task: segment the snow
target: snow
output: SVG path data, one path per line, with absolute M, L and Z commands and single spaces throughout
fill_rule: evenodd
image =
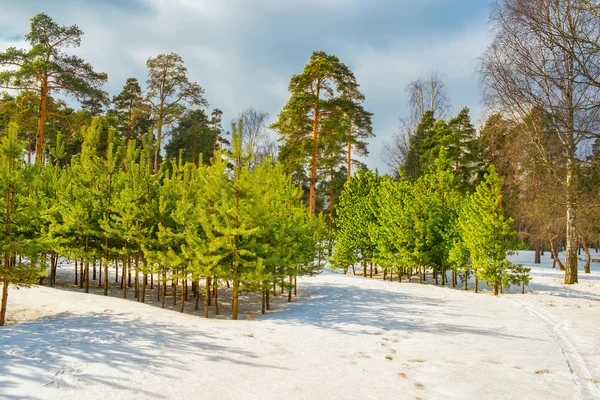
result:
M 479 294 L 448 287 L 382 281 L 326 271 L 317 276 L 299 279 L 299 295 L 292 304 L 277 303 L 278 311 L 249 320 L 206 319 L 131 301 L 46 287 L 13 290 L 9 294 L 9 310 L 40 318 L 0 328 L 0 399 L 147 399 L 192 398 L 298 399 L 347 398 L 376 399 L 470 399 L 491 398 L 514 399 L 600 399 L 600 274 L 600 263 L 592 264 L 592 275 L 580 274 L 580 285 L 566 286 L 561 284 L 563 273 L 553 269 L 547 255 L 542 265 L 532 267 L 534 279 L 523 296 L 516 288 L 495 299 L 482 286 Z M 534 258 L 532 252 L 523 252 L 511 259 L 529 265 Z

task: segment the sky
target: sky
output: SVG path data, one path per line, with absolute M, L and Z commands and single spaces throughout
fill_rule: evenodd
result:
M 146 60 L 159 54 L 175 52 L 182 56 L 191 79 L 204 87 L 210 107 L 223 110 L 225 127 L 244 109 L 251 106 L 270 114 L 270 121 L 274 121 L 289 98 L 288 83 L 292 75 L 300 73 L 315 49 L 335 55 L 353 71 L 366 98 L 364 108 L 373 113 L 374 138 L 370 140 L 367 166 L 388 172 L 381 153 L 399 126 L 399 118 L 408 117 L 406 85 L 412 80 L 436 70 L 443 76 L 455 115 L 465 106 L 470 108 L 473 121 L 477 126 L 484 115 L 477 69 L 478 59 L 490 42 L 488 19 L 491 4 L 486 0 L 117 0 L 64 0 L 58 1 L 0 0 L 0 51 L 11 46 L 26 48 L 24 36 L 29 30 L 29 18 L 42 11 L 62 26 L 77 24 L 85 33 L 80 48 L 70 50 L 92 64 L 97 71 L 108 73 L 109 81 L 105 88 L 112 96 L 119 92 L 128 77 L 135 77 L 143 83 L 146 79 Z

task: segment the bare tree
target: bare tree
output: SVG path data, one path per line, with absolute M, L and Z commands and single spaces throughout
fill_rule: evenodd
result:
M 243 120 L 242 139 L 242 147 L 252 155 L 251 165 L 256 162 L 259 155 L 268 145 L 269 137 L 267 129 L 267 123 L 269 116 L 269 114 L 260 110 L 250 107 L 242 111 L 236 120 Z M 260 159 L 265 158 L 261 156 Z
M 495 38 L 481 59 L 481 71 L 487 101 L 510 118 L 526 125 L 531 136 L 534 149 L 553 178 L 557 181 L 564 192 L 557 200 L 562 202 L 566 212 L 566 259 L 565 284 L 578 283 L 577 268 L 578 228 L 577 224 L 578 190 L 578 172 L 582 162 L 580 152 L 586 142 L 596 136 L 600 125 L 600 86 L 587 76 L 600 64 L 600 50 L 588 44 L 589 37 L 595 37 L 598 27 L 589 8 L 582 7 L 582 0 L 501 0 L 495 4 L 490 20 L 495 30 Z M 554 152 L 547 145 L 556 141 L 545 140 L 549 134 L 555 135 L 562 148 L 562 160 L 555 162 L 548 157 Z M 542 113 L 547 123 L 539 123 L 540 118 L 531 118 L 532 113 Z
M 425 112 L 432 110 L 436 119 L 447 117 L 451 107 L 449 98 L 445 84 L 442 77 L 437 71 L 433 71 L 428 75 L 424 77 L 422 76 L 412 81 L 407 85 L 406 90 L 408 97 L 408 104 L 410 115 L 409 119 L 400 119 L 400 129 L 392 137 L 391 143 L 385 143 L 382 156 L 383 160 L 396 175 L 399 167 L 405 164 L 410 148 L 411 137 L 413 136 Z
M 391 141 L 384 144 L 382 158 L 384 162 L 389 168 L 393 175 L 397 176 L 399 167 L 406 164 L 407 158 L 410 151 L 410 140 L 416 129 L 416 125 L 411 123 L 407 120 L 401 119 L 399 131 L 393 134 Z
M 408 84 L 406 89 L 409 99 L 408 103 L 410 110 L 410 118 L 412 122 L 418 124 L 422 117 L 426 111 L 434 111 L 434 118 L 445 118 L 450 110 L 450 103 L 446 87 L 441 75 L 437 71 L 433 71 L 428 75 L 412 81 Z

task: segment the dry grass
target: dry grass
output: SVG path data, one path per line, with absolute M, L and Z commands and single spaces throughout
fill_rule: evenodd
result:
M 550 370 L 546 369 L 542 370 L 539 370 L 535 371 L 535 374 L 539 375 L 550 374 L 551 372 Z

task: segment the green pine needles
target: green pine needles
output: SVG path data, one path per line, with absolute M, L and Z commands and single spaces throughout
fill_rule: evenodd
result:
M 238 319 L 240 292 L 257 291 L 263 297 L 262 313 L 270 308 L 269 293 L 278 287 L 288 292 L 288 300 L 297 292 L 296 277 L 316 272 L 319 266 L 314 262 L 326 232 L 323 218 L 309 216 L 308 209 L 301 200 L 301 191 L 279 164 L 267 160 L 261 164 L 250 166 L 251 155 L 241 146 L 241 122 L 233 124 L 233 150 L 216 151 L 210 163 L 204 164 L 202 153 L 193 157 L 199 162 L 184 162 L 182 157 L 162 164 L 156 173 L 153 139 L 148 135 L 140 140 L 130 139 L 126 144 L 100 117 L 82 130 L 82 151 L 67 162 L 64 158 L 64 146 L 59 135 L 55 148 L 50 150 L 52 163 L 29 166 L 24 162 L 25 144 L 18 139 L 19 127 L 13 122 L 0 139 L 0 189 L 5 200 L 2 210 L 5 223 L 0 239 L 4 255 L 0 277 L 3 283 L 1 323 L 4 323 L 9 285 L 27 285 L 46 278 L 46 260 L 50 257 L 50 285 L 54 283 L 58 255 L 79 263 L 75 278 L 87 294 L 93 280 L 109 294 L 109 266 L 115 268 L 115 278 L 124 298 L 133 297 L 142 302 L 146 301 L 147 284 L 159 286 L 158 295 L 164 308 L 168 290 L 183 313 L 190 283 L 197 309 L 203 295 L 204 315 L 209 316 L 208 307 L 213 304 L 218 315 L 218 286 L 224 284 L 232 287 L 232 319 Z
M 359 171 L 345 186 L 336 209 L 338 215 L 335 248 L 331 261 L 333 267 L 345 270 L 358 264 L 363 266 L 363 276 L 367 276 L 367 266 L 370 266 L 370 277 L 379 266 L 383 271 L 383 279 L 393 279 L 394 274 L 400 282 L 404 276 L 411 282 L 415 274 L 419 283 L 423 283 L 429 270 L 437 283 L 446 284 L 449 272 L 451 285 L 456 287 L 459 276 L 467 289 L 470 276 L 475 278 L 474 290 L 477 291 L 478 279 L 493 287 L 493 294 L 497 295 L 502 288 L 515 284 L 522 285 L 522 291 L 529 280 L 529 269 L 509 263 L 505 257 L 519 247 L 512 219 L 505 217 L 502 201 L 502 182 L 492 166 L 473 194 L 463 194 L 463 171 L 457 168 L 454 155 L 439 147 L 438 155 L 419 178 L 394 180 L 366 170 Z

